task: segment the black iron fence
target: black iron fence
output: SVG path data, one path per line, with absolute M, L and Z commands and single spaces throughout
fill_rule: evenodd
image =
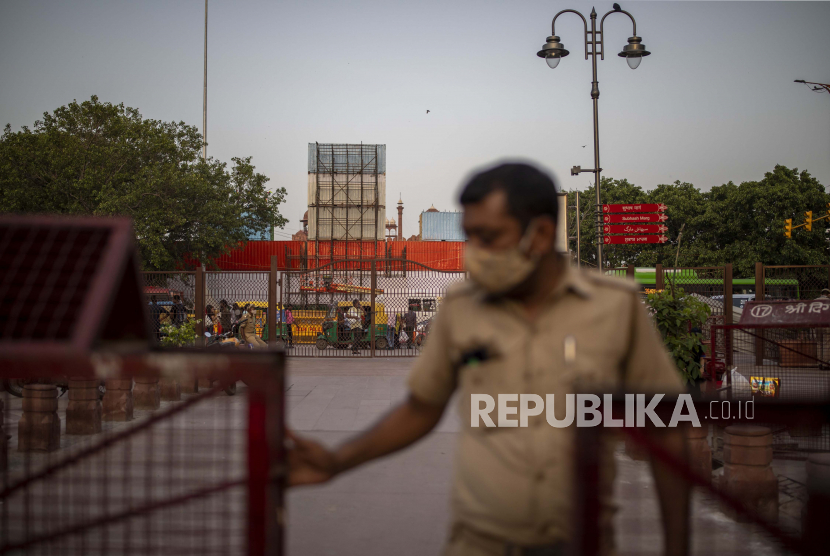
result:
M 144 292 L 151 309 L 151 321 L 158 340 L 163 338 L 165 324 L 180 324 L 181 318 L 194 320 L 198 342 L 204 344 L 206 331 L 212 337 L 239 333 L 234 326 L 247 306 L 253 306 L 256 334 L 267 343 L 286 347 L 289 356 L 338 356 L 393 357 L 417 355 L 429 335 L 432 319 L 451 285 L 465 279 L 465 272 L 437 270 L 405 259 L 382 258 L 343 260 L 309 270 L 278 271 L 275 264 L 270 271 L 144 272 Z M 177 297 L 183 308 L 178 308 Z

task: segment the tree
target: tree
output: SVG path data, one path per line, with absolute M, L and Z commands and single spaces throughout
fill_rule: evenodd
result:
M 652 267 L 659 263 L 668 266 L 674 265 L 679 229 L 685 224 L 678 265 L 683 266 L 718 266 L 732 262 L 734 276 L 753 276 L 755 261 L 770 265 L 805 264 L 828 264 L 828 247 L 825 232 L 829 221 L 816 222 L 811 233 L 801 229 L 794 231 L 792 240 L 784 237 L 784 220 L 791 217 L 796 225 L 804 221 L 804 212 L 812 210 L 815 218 L 825 215 L 830 197 L 823 186 L 807 172 L 778 165 L 758 182 L 727 183 L 703 193 L 691 184 L 677 181 L 673 184 L 662 184 L 647 192 L 623 179 L 602 178 L 603 203 L 663 203 L 667 205 L 668 242 L 664 244 L 630 245 L 610 245 L 603 248 L 607 266 L 618 267 L 630 264 L 643 267 Z M 596 265 L 594 214 L 594 192 L 592 187 L 580 194 L 581 218 L 581 260 Z M 573 192 L 569 192 L 569 206 L 574 204 Z
M 250 158 L 233 158 L 233 168 L 229 171 L 225 163 L 210 159 L 206 162 L 201 159 L 202 138 L 197 129 L 182 122 L 164 122 L 143 118 L 136 109 L 104 102 L 93 96 L 89 101 L 69 103 L 16 133 L 7 124 L 0 140 L 0 213 L 49 213 L 79 215 L 125 215 L 133 219 L 144 267 L 155 269 L 177 269 L 192 266 L 197 259 L 209 265 L 213 259 L 244 243 L 251 232 L 283 226 L 288 222 L 278 211 L 286 195 L 285 188 L 266 189 L 267 177 L 256 172 Z

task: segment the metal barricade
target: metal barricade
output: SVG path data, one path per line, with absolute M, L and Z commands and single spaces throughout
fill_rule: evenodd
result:
M 35 377 L 24 388 L 22 400 L 3 393 L 3 441 L 11 434 L 0 489 L 0 554 L 244 554 L 282 554 L 282 519 L 284 398 L 283 357 L 280 353 L 229 353 L 169 352 L 130 356 L 103 355 L 30 360 L 0 368 L 0 376 Z M 65 434 L 79 417 L 98 426 L 79 434 Z M 200 378 L 213 386 L 191 395 L 180 393 L 182 387 L 192 392 Z M 237 396 L 226 396 L 225 389 L 239 381 Z M 57 397 L 68 375 L 69 396 Z M 102 402 L 97 398 L 106 385 Z
M 615 552 L 621 554 L 663 554 L 666 529 L 652 470 L 656 464 L 662 469 L 677 497 L 680 484 L 691 488 L 687 539 L 683 539 L 683 520 L 670 541 L 688 542 L 689 554 L 704 555 L 742 554 L 753 555 L 799 554 L 813 556 L 826 553 L 826 522 L 830 517 L 830 493 L 827 476 L 830 459 L 816 459 L 808 463 L 780 461 L 765 451 L 769 441 L 769 430 L 758 422 L 787 427 L 805 423 L 827 427 L 830 423 L 830 405 L 756 401 L 748 415 L 738 401 L 690 401 L 701 425 L 677 429 L 633 427 L 629 421 L 616 430 L 600 426 L 575 428 L 574 447 L 575 484 L 571 492 L 574 498 L 573 553 L 588 556 Z M 664 399 L 652 407 L 655 414 L 666 424 L 675 410 L 676 400 Z M 671 449 L 664 441 L 666 434 L 681 434 L 686 437 L 685 456 Z M 613 413 L 622 422 L 627 410 L 622 395 L 612 401 Z M 732 451 L 712 458 L 714 443 L 725 436 Z M 608 489 L 609 464 L 617 468 L 614 488 Z M 662 500 L 682 510 L 683 502 L 676 497 Z M 625 439 L 625 453 L 616 441 Z M 613 513 L 610 523 L 603 519 Z M 710 416 L 715 403 L 715 418 Z

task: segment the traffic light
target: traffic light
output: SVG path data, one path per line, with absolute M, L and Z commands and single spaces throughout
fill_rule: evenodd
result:
M 805 228 L 808 232 L 812 230 L 813 217 L 813 213 L 812 211 L 809 211 L 805 212 L 806 217 L 804 224 Z
M 788 239 L 792 237 L 792 230 L 793 226 L 792 223 L 792 219 L 786 219 L 785 222 L 785 235 Z

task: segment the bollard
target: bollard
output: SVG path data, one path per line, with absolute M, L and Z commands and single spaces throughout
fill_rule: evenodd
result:
M 59 449 L 61 428 L 60 419 L 57 413 L 57 387 L 53 384 L 25 384 L 23 392 L 23 413 L 18 423 L 18 452 L 50 452 Z
M 0 472 L 6 471 L 8 459 L 8 442 L 3 425 L 4 425 L 4 404 L 2 400 L 0 400 Z
M 711 481 L 712 469 L 712 451 L 708 441 L 708 424 L 700 427 L 693 427 L 691 426 L 687 428 L 687 442 L 689 458 L 689 464 L 692 471 L 701 477 Z
M 159 378 L 137 377 L 135 380 L 135 385 L 133 393 L 134 405 L 136 409 L 151 410 L 159 409 L 160 405 L 160 399 Z
M 66 410 L 66 433 L 76 435 L 86 435 L 98 433 L 102 431 L 102 405 L 99 399 L 99 379 L 69 379 L 69 400 Z
M 106 390 L 103 401 L 103 421 L 129 421 L 133 419 L 133 406 L 132 379 L 109 379 L 105 381 Z
M 810 455 L 807 461 L 807 487 L 808 499 L 802 514 L 802 527 L 804 544 L 807 550 L 807 554 L 813 555 L 826 554 L 827 547 L 826 540 L 826 531 L 827 525 L 830 521 L 830 454 L 823 453 Z
M 182 390 L 178 382 L 173 379 L 166 379 L 162 378 L 159 383 L 160 387 L 160 396 L 162 401 L 180 401 L 181 399 Z
M 195 377 L 188 373 L 184 379 L 180 384 L 181 393 L 186 394 L 194 394 L 198 393 L 199 389 L 198 385 L 198 381 Z
M 725 428 L 723 456 L 724 463 L 723 486 L 726 492 L 745 504 L 753 513 L 770 522 L 778 522 L 778 481 L 771 468 L 772 456 L 772 434 L 770 428 L 753 425 L 733 425 Z

